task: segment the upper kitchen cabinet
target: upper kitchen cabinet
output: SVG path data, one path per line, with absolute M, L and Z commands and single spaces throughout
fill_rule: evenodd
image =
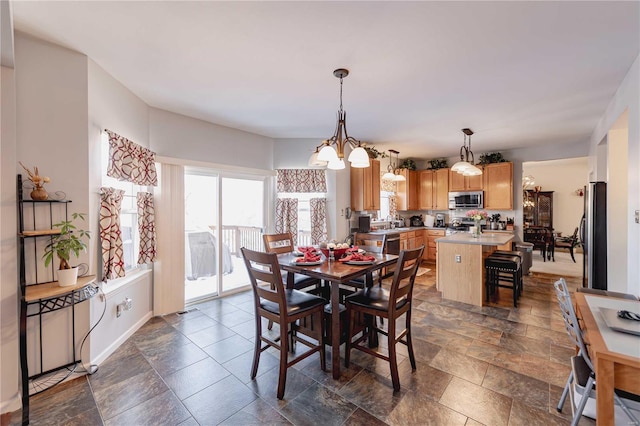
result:
M 433 199 L 434 203 L 433 208 L 435 210 L 448 210 L 448 195 L 450 182 L 449 177 L 449 168 L 442 168 L 444 169 L 439 169 L 434 172 L 434 184 Z
M 419 178 L 419 192 L 418 196 L 419 200 L 419 209 L 424 210 L 433 209 L 434 201 L 434 170 L 423 170 L 418 172 Z
M 359 211 L 380 210 L 380 164 L 379 160 L 370 159 L 370 167 L 366 168 L 350 168 L 350 175 L 351 207 L 353 211 Z
M 494 163 L 485 165 L 482 177 L 484 181 L 484 208 L 491 210 L 513 210 L 513 163 L 509 162 L 502 163 Z
M 448 210 L 449 172 L 449 168 L 434 170 L 425 170 L 418 172 L 419 178 L 419 187 L 418 191 L 419 205 L 419 210 Z
M 449 171 L 449 182 L 448 191 L 454 192 L 457 191 L 478 191 L 483 190 L 483 175 L 473 176 L 465 176 L 459 173 L 455 172 Z
M 419 174 L 417 171 L 413 171 L 406 169 L 400 169 L 398 173 L 405 177 L 405 181 L 397 182 L 397 190 L 396 194 L 397 206 L 397 210 L 407 211 L 408 210 L 419 210 L 419 191 L 420 187 L 419 178 Z

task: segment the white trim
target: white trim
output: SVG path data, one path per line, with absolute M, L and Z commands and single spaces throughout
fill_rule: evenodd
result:
M 88 370 L 91 368 L 91 364 L 99 365 L 103 362 L 112 354 L 130 337 L 149 320 L 153 316 L 152 312 L 148 312 L 137 322 L 124 333 L 117 339 L 110 344 L 104 351 L 99 354 L 88 363 L 83 364 L 84 368 Z
M 103 292 L 108 295 L 131 285 L 139 279 L 143 278 L 143 275 L 152 273 L 152 268 L 146 265 L 144 265 L 135 269 L 129 274 L 124 277 L 113 280 L 108 281 L 105 283 L 101 283 L 101 287 Z
M 238 173 L 242 174 L 243 173 L 254 175 L 271 176 L 276 176 L 276 170 L 268 170 L 249 168 L 237 166 L 233 166 L 222 164 L 191 160 L 160 156 L 156 156 L 156 162 L 164 164 L 180 165 L 186 167 L 190 167 L 212 169 L 218 171 Z

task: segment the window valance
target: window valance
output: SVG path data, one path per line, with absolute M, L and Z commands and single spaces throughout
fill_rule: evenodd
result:
M 277 169 L 277 193 L 323 193 L 327 192 L 325 171 L 320 169 Z
M 105 128 L 105 132 L 108 134 L 110 150 L 107 175 L 122 181 L 127 181 L 135 184 L 157 186 L 157 176 L 155 164 L 155 153 L 152 151 L 125 138 Z

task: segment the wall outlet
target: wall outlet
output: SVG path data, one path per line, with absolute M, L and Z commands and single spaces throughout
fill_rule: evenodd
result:
M 121 316 L 123 311 L 128 311 L 132 309 L 132 299 L 128 297 L 126 297 L 123 302 L 120 303 L 116 305 L 116 317 L 120 317 Z
M 461 263 L 461 255 L 455 255 L 455 262 L 457 263 Z
M 640 223 L 640 210 L 635 210 L 635 223 Z
M 122 304 L 117 304 L 116 307 L 116 317 L 120 317 L 122 313 Z

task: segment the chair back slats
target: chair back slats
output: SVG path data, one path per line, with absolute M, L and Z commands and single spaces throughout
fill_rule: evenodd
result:
M 282 307 L 286 306 L 286 301 L 284 291 L 284 287 L 278 261 L 277 254 L 254 251 L 243 247 L 241 250 L 249 276 L 253 291 L 258 297 L 279 304 L 282 312 Z M 269 284 L 269 286 L 261 285 L 258 283 L 263 282 Z M 256 297 L 256 308 L 259 306 Z
M 269 253 L 275 253 L 279 254 L 292 252 L 294 247 L 293 239 L 291 233 L 287 232 L 286 233 L 274 234 L 263 234 L 263 239 L 265 247 L 265 251 Z
M 593 372 L 595 370 L 591 362 L 582 336 L 582 331 L 580 328 L 570 294 L 567 288 L 566 282 L 564 278 L 561 278 L 554 283 L 555 290 L 563 320 L 568 334 L 573 343 L 578 349 L 579 353 L 584 359 Z
M 354 233 L 354 239 L 353 237 L 354 244 L 367 251 L 373 253 L 386 254 L 386 234 L 367 234 L 366 236 L 362 234 Z
M 424 251 L 424 245 L 416 249 L 402 250 L 399 255 L 399 257 L 391 285 L 390 292 L 390 301 L 398 302 L 404 298 L 406 298 L 410 301 L 417 271 Z M 396 303 L 390 303 L 390 309 L 395 309 Z

